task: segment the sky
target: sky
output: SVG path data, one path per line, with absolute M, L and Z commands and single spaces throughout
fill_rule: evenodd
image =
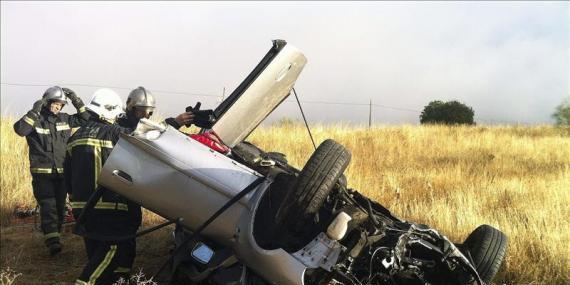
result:
M 203 108 L 215 108 L 223 96 L 231 93 L 269 50 L 272 39 L 283 39 L 303 52 L 309 61 L 294 86 L 310 123 L 346 122 L 360 124 L 368 124 L 371 103 L 371 117 L 374 124 L 418 124 L 421 110 L 432 100 L 457 100 L 473 107 L 477 123 L 502 124 L 541 124 L 553 122 L 551 115 L 557 105 L 570 95 L 570 6 L 567 2 L 282 2 L 19 2 L 1 1 L 1 70 L 1 115 L 18 117 L 23 115 L 50 85 L 59 85 L 73 89 L 87 103 L 94 91 L 104 86 L 113 88 L 125 100 L 130 90 L 142 85 L 152 91 L 157 100 L 158 113 L 169 116 L 181 113 L 185 107 L 201 101 Z M 268 118 L 269 122 L 284 118 L 301 119 L 301 112 L 291 96 Z M 73 113 L 73 107 L 65 107 L 64 112 Z

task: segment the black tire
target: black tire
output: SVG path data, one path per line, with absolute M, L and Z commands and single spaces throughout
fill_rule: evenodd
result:
M 276 215 L 276 222 L 278 226 L 285 227 L 286 230 L 296 232 L 303 232 L 307 226 L 312 226 L 314 216 L 319 210 L 327 197 L 349 164 L 351 156 L 350 152 L 343 146 L 331 139 L 322 142 L 305 165 L 299 175 L 291 191 L 287 193 Z
M 466 239 L 462 246 L 464 253 L 466 253 L 468 257 L 472 258 L 473 264 L 482 279 L 486 284 L 490 284 L 491 281 L 497 273 L 506 255 L 507 249 L 508 239 L 506 235 L 500 231 L 488 225 L 481 225 L 474 230 Z

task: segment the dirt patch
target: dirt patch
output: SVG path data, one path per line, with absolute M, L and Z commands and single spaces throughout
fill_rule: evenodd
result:
M 71 233 L 71 227 L 65 230 L 61 238 L 64 250 L 59 255 L 54 257 L 50 256 L 43 242 L 43 234 L 32 224 L 13 224 L 9 227 L 0 228 L 0 269 L 5 270 L 9 268 L 20 274 L 12 285 L 38 285 L 55 284 L 63 282 L 74 282 L 81 272 L 87 261 L 82 238 Z M 172 227 L 167 227 L 155 232 L 151 233 L 137 240 L 137 256 L 133 269 L 134 274 L 142 270 L 144 276 L 152 276 L 167 258 L 172 244 L 170 235 L 173 229 Z

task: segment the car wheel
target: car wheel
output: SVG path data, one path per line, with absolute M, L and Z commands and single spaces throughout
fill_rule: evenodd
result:
M 463 251 L 470 259 L 471 257 L 474 266 L 483 281 L 487 284 L 489 284 L 498 271 L 506 255 L 508 239 L 506 235 L 500 231 L 488 225 L 481 225 L 474 230 L 467 238 L 463 244 Z
M 291 191 L 287 193 L 276 215 L 276 219 L 277 225 L 282 226 L 287 230 L 295 232 L 303 232 L 306 227 L 311 226 L 314 220 L 314 216 L 319 210 L 327 197 L 349 164 L 351 156 L 350 152 L 343 146 L 333 140 L 329 139 L 321 143 L 305 165 L 299 175 Z

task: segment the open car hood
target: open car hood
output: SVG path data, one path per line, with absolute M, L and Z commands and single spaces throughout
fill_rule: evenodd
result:
M 288 44 L 283 40 L 274 40 L 272 47 L 262 60 L 246 78 L 214 111 L 216 122 L 212 128 L 227 146 L 233 147 L 243 140 L 282 102 L 288 97 L 299 75 L 307 61 L 305 56 L 296 48 Z

